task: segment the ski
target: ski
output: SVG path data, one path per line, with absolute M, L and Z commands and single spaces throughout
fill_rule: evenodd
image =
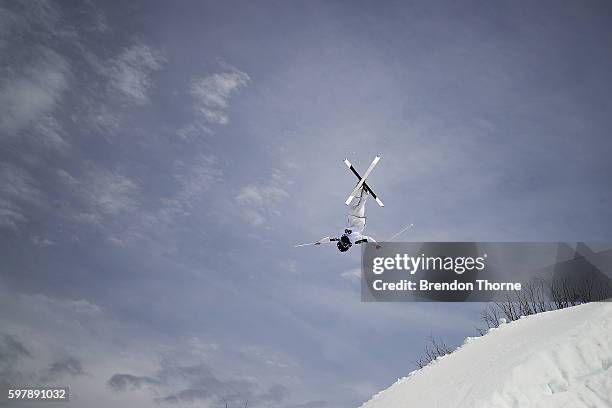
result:
M 344 204 L 349 205 L 361 187 L 380 159 L 380 156 L 376 156 L 364 174 L 364 175 L 358 183 Z
M 367 184 L 365 180 L 369 175 L 380 159 L 380 156 L 376 156 L 369 168 L 367 170 L 362 178 L 357 171 L 347 158 L 344 162 L 347 166 L 359 180 L 359 182 L 345 203 L 348 206 L 352 200 L 359 189 L 362 185 L 368 190 L 379 206 L 384 207 L 383 203 L 377 196 L 374 192 Z
M 387 242 L 392 240 L 396 238 L 402 234 L 409 229 L 415 226 L 411 223 L 398 232 L 393 235 L 389 238 L 385 239 Z
M 377 197 L 376 193 L 370 188 L 368 184 L 364 181 L 363 186 L 369 191 L 372 196 L 381 207 L 385 207 L 381 200 Z M 362 178 L 354 167 L 349 161 L 347 158 L 344 162 L 347 166 L 360 181 Z
M 320 240 L 315 242 L 299 244 L 294 245 L 294 248 L 307 246 L 318 245 L 322 244 L 323 243 L 327 243 L 331 242 L 330 237 L 325 237 Z

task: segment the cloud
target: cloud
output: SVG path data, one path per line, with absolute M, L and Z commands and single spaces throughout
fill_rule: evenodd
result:
M 0 4 L 0 51 L 3 51 L 10 46 L 9 34 L 10 35 L 16 20 L 20 19 L 16 14 L 4 7 L 3 8 L 4 4 Z
M 34 295 L 20 295 L 23 301 L 30 302 L 34 307 L 38 307 L 44 310 L 55 310 L 62 313 L 64 315 L 68 315 L 86 318 L 89 317 L 93 317 L 101 313 L 100 307 L 84 299 L 72 300 L 74 299 L 56 299 L 40 294 L 36 294 Z
M 4 335 L 0 344 L 0 360 L 4 361 L 9 358 L 16 356 L 24 356 L 31 357 L 30 353 L 25 347 L 22 343 L 12 336 L 8 335 Z
M 46 247 L 58 244 L 56 242 L 46 237 L 38 236 L 32 236 L 31 241 L 35 246 L 40 247 Z
M 276 384 L 267 389 L 262 390 L 260 386 L 254 380 L 243 378 L 223 379 L 218 376 L 205 364 L 182 365 L 171 361 L 165 361 L 156 376 L 141 376 L 129 374 L 114 374 L 107 382 L 110 387 L 117 392 L 121 392 L 139 389 L 145 386 L 151 387 L 154 395 L 159 393 L 167 395 L 156 399 L 160 402 L 175 404 L 181 402 L 206 401 L 214 407 L 229 405 L 244 404 L 247 400 L 252 403 L 268 403 L 277 404 L 283 401 L 287 395 L 287 389 L 282 385 Z
M 22 169 L 7 163 L 0 163 L 0 227 L 5 227 L 16 228 L 18 224 L 27 221 L 25 205 L 32 205 L 39 204 L 42 199 L 42 193 L 35 184 L 34 180 L 29 173 Z
M 18 70 L 19 76 L 5 77 L 0 87 L 0 105 L 4 108 L 0 109 L 0 130 L 7 135 L 14 135 L 37 120 L 43 118 L 57 106 L 63 94 L 68 88 L 69 65 L 64 58 L 49 48 L 43 47 L 34 48 L 33 53 L 36 57 L 27 65 Z M 59 136 L 57 132 L 53 136 L 56 140 Z
M 64 131 L 62 127 L 56 119 L 56 118 L 51 115 L 45 115 L 39 119 L 35 125 L 33 134 L 38 137 L 39 145 L 44 148 L 47 149 L 65 153 L 69 146 L 68 142 L 64 139 Z
M 241 188 L 239 194 L 235 197 L 241 207 L 243 216 L 246 220 L 254 226 L 260 226 L 264 224 L 269 216 L 279 215 L 278 206 L 288 195 L 286 191 L 279 187 L 271 185 L 249 185 Z
M 106 169 L 89 163 L 79 175 L 61 169 L 54 172 L 57 178 L 71 198 L 70 204 L 64 208 L 63 215 L 66 219 L 94 226 L 112 242 L 121 246 L 146 239 L 153 245 L 164 245 L 168 250 L 172 245 L 172 241 L 176 236 L 175 230 L 177 219 L 194 215 L 206 216 L 211 209 L 210 189 L 221 180 L 223 174 L 214 155 L 199 155 L 192 159 L 177 160 L 172 169 L 166 170 L 167 178 L 171 182 L 163 186 L 173 190 L 156 195 L 155 191 L 145 190 L 140 182 L 116 170 Z M 143 197 L 148 197 L 147 202 L 143 201 Z
M 198 105 L 198 109 L 207 123 L 212 124 L 224 125 L 229 123 L 229 117 L 227 111 L 230 97 L 240 89 L 248 85 L 250 81 L 250 77 L 245 73 L 236 69 L 226 72 L 213 74 L 204 78 L 193 81 L 191 88 L 191 94 L 196 98 Z
M 102 309 L 88 300 L 52 297 L 45 294 L 23 294 L 3 285 L 0 277 L 0 365 L 3 356 L 11 356 L 10 369 L 0 373 L 0 379 L 13 383 L 51 384 L 68 380 L 72 388 L 80 390 L 74 401 L 77 405 L 95 408 L 109 406 L 149 407 L 155 405 L 178 407 L 203 406 L 223 408 L 226 400 L 230 407 L 243 406 L 248 398 L 249 406 L 283 407 L 309 400 L 317 390 L 308 373 L 297 360 L 269 347 L 254 344 L 234 343 L 236 339 L 155 335 L 137 323 L 120 323 L 126 313 L 113 314 L 112 310 Z M 3 333 L 9 334 L 9 346 L 5 346 Z
M 114 215 L 134 208 L 136 204 L 135 194 L 138 190 L 137 184 L 129 178 L 115 171 L 98 168 L 90 173 L 89 182 L 87 186 L 83 186 L 85 189 L 85 193 L 95 211 L 107 215 Z
M 181 161 L 175 163 L 176 168 L 176 172 L 173 177 L 176 181 L 175 185 L 177 188 L 174 193 L 161 199 L 163 206 L 157 210 L 152 210 L 143 214 L 146 220 L 147 226 L 153 226 L 159 230 L 161 225 L 169 226 L 175 224 L 177 217 L 187 216 L 191 215 L 194 208 L 202 209 L 210 206 L 210 198 L 208 194 L 213 186 L 221 180 L 223 174 L 218 164 L 218 159 L 212 154 L 198 156 L 192 161 L 187 162 Z
M 0 51 L 4 48 L 21 47 L 25 42 L 29 41 L 29 37 L 23 33 L 35 34 L 39 39 L 48 39 L 54 37 L 57 33 L 57 25 L 60 21 L 61 17 L 60 13 L 55 5 L 52 1 L 43 0 L 39 0 L 4 2 L 0 3 Z M 64 27 L 61 31 L 66 32 L 68 28 Z
M 190 207 L 195 199 L 203 198 L 203 194 L 207 192 L 212 186 L 216 182 L 220 180 L 222 173 L 218 166 L 218 161 L 216 157 L 210 154 L 201 156 L 193 164 L 189 166 L 185 176 L 177 176 L 181 188 L 178 194 L 177 199 Z
M 66 211 L 66 216 L 82 222 L 96 224 L 103 227 L 106 220 L 111 220 L 118 215 L 130 213 L 137 208 L 137 195 L 140 189 L 136 182 L 117 171 L 91 165 L 79 179 L 63 169 L 56 171 L 56 175 L 62 184 L 67 188 L 67 192 L 71 192 L 77 201 Z
M 0 384 L 10 381 L 10 379 L 20 375 L 14 372 L 18 360 L 27 357 L 31 358 L 32 355 L 25 345 L 12 335 L 5 334 L 0 336 Z
M 25 216 L 17 206 L 16 206 L 10 201 L 0 198 L 0 227 L 8 227 L 14 229 L 16 228 L 18 223 L 24 222 L 27 220 Z
M 78 300 L 52 297 L 42 294 L 31 295 L 20 293 L 4 285 L 0 279 L 0 383 L 4 381 L 14 384 L 47 384 L 69 377 L 71 384 L 78 380 L 90 383 L 95 380 L 95 370 L 104 365 L 96 357 L 107 346 L 101 338 L 108 338 L 113 336 L 114 323 L 109 321 L 98 306 L 84 299 Z M 85 372 L 86 361 L 93 366 L 94 374 L 90 375 Z
M 65 221 L 82 226 L 89 226 L 109 241 L 121 246 L 125 245 L 129 239 L 141 237 L 141 231 L 136 229 L 150 212 L 142 206 L 141 198 L 142 188 L 136 181 L 116 169 L 107 169 L 91 163 L 87 163 L 82 167 L 81 174 L 71 173 L 61 168 L 55 172 L 56 179 L 61 185 L 63 196 L 62 202 L 56 213 Z
M 300 268 L 298 267 L 298 263 L 296 260 L 292 259 L 286 259 L 278 261 L 278 264 L 280 271 L 288 273 L 293 275 L 297 275 L 300 274 Z
M 84 373 L 81 362 L 76 358 L 72 356 L 68 356 L 58 360 L 52 363 L 48 370 L 49 378 L 54 379 L 66 376 L 79 376 L 84 375 Z
M 359 268 L 355 268 L 351 269 L 341 273 L 341 277 L 346 280 L 352 283 L 359 283 L 361 279 L 361 269 Z
M 68 78 L 70 74 L 70 67 L 67 59 L 54 50 L 51 45 L 54 41 L 65 35 L 68 30 L 65 26 L 63 30 L 57 29 L 62 17 L 53 3 L 42 0 L 41 1 L 4 3 L 0 7 L 0 37 L 10 39 L 9 41 L 0 41 L 0 49 L 3 55 L 9 56 L 3 60 L 3 76 L 0 85 L 0 134 L 12 136 L 34 124 L 40 118 L 50 113 L 56 108 L 68 86 Z
M 149 91 L 151 87 L 151 75 L 156 71 L 160 70 L 163 65 L 166 61 L 161 52 L 143 44 L 137 44 L 124 49 L 111 63 L 109 74 L 111 87 L 132 102 L 138 105 L 143 105 L 149 103 Z
M 257 185 L 253 184 L 243 186 L 235 198 L 241 210 L 242 217 L 253 226 L 263 226 L 272 217 L 281 215 L 280 206 L 285 199 L 289 197 L 286 186 L 291 183 L 287 181 L 283 174 L 278 171 L 274 171 L 272 179 L 269 183 Z
M 108 380 L 107 384 L 114 390 L 120 392 L 132 389 L 138 389 L 144 386 L 153 385 L 159 385 L 160 381 L 156 379 L 150 377 L 140 376 L 136 376 L 128 374 L 115 374 Z

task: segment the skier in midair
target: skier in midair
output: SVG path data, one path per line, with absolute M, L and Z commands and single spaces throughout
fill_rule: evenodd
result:
M 353 166 L 348 159 L 343 160 L 345 164 L 358 179 L 359 181 L 345 202 L 349 207 L 347 224 L 345 230 L 340 236 L 323 238 L 316 242 L 306 243 L 294 245 L 294 247 L 302 247 L 314 245 L 320 245 L 324 243 L 336 242 L 339 252 L 346 252 L 355 244 L 361 244 L 370 242 L 375 243 L 376 241 L 371 237 L 363 234 L 366 226 L 365 206 L 368 196 L 372 196 L 380 207 L 385 207 L 380 199 L 366 183 L 366 179 L 380 160 L 380 156 L 376 156 L 362 177 Z M 407 227 L 391 238 L 394 238 L 410 227 Z M 376 248 L 380 248 L 380 244 L 376 244 Z
M 337 247 L 340 252 L 345 252 L 349 250 L 353 244 L 360 244 L 370 242 L 376 242 L 373 238 L 363 234 L 366 226 L 365 205 L 369 194 L 367 189 L 362 186 L 358 194 L 353 199 L 353 201 L 349 207 L 347 225 L 343 233 L 338 237 L 326 237 L 316 243 L 317 246 L 327 241 L 337 241 Z

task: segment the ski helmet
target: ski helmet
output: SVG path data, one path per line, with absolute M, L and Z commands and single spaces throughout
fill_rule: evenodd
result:
M 343 235 L 340 239 L 337 244 L 338 250 L 339 248 L 340 252 L 346 252 L 352 245 L 349 238 L 345 235 Z

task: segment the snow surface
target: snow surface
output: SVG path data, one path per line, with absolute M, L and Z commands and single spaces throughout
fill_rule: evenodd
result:
M 402 408 L 415 407 L 424 408 L 479 407 L 496 408 L 519 407 L 565 407 L 569 408 L 586 407 L 612 407 L 612 303 L 603 302 L 587 304 L 525 317 L 491 330 L 485 336 L 467 339 L 455 352 L 440 358 L 421 369 L 411 373 L 363 404 L 360 408 Z

